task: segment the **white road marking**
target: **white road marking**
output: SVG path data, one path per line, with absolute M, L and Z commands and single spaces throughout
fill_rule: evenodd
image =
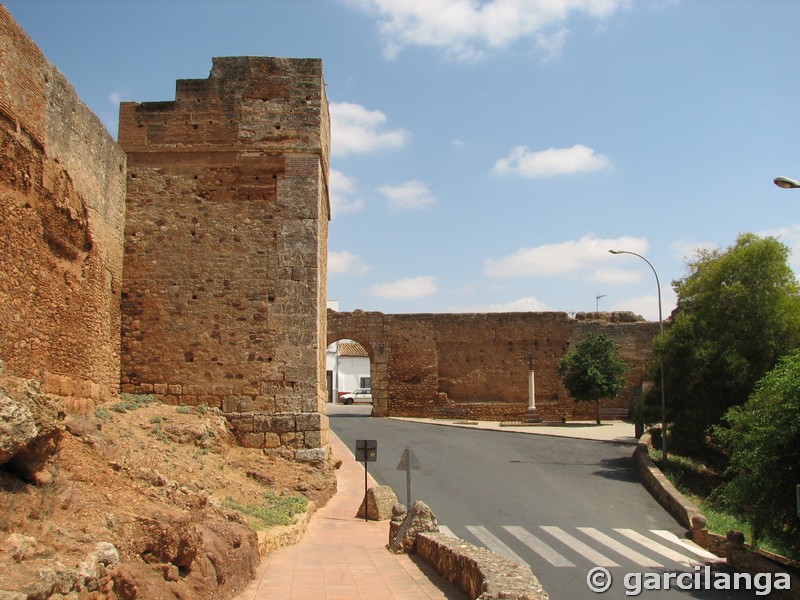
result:
M 558 527 L 552 526 L 539 526 L 545 531 L 557 539 L 577 552 L 596 566 L 611 567 L 617 567 L 621 565 L 602 554 L 596 551 L 578 539 Z
M 647 537 L 631 529 L 615 528 L 614 530 L 623 535 L 649 549 L 663 556 L 668 559 L 687 566 L 693 566 L 699 563 L 697 560 L 682 554 Z
M 521 541 L 533 551 L 554 566 L 559 567 L 575 567 L 575 564 L 570 561 L 540 539 L 521 527 L 515 526 L 504 526 L 504 529 Z
M 670 531 L 664 530 L 651 530 L 651 532 L 669 541 L 679 545 L 687 550 L 704 559 L 710 562 L 725 562 L 724 558 L 719 557 L 695 544 L 686 540 L 680 538 Z
M 515 561 L 526 565 L 528 564 L 503 542 L 491 533 L 485 527 L 479 526 L 467 526 L 466 529 L 482 542 L 488 549 L 500 555 Z
M 450 529 L 450 528 L 444 525 L 439 525 L 439 532 L 450 537 L 457 538 L 457 536 Z
M 616 540 L 594 528 L 588 527 L 577 527 L 577 529 L 616 552 L 624 556 L 638 565 L 645 567 L 663 567 L 662 564 L 629 548 Z

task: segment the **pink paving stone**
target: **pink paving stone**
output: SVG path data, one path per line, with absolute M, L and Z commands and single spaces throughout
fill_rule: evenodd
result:
M 351 452 L 332 431 L 330 437 L 331 449 L 344 461 L 337 473 L 338 493 L 312 517 L 306 534 L 297 545 L 279 549 L 264 558 L 252 583 L 235 600 L 463 600 L 465 595 L 425 565 L 418 565 L 407 555 L 393 555 L 385 547 L 388 542 L 389 522 L 368 522 L 354 517 L 364 497 L 364 468 L 355 460 Z M 370 476 L 368 485 L 376 485 Z

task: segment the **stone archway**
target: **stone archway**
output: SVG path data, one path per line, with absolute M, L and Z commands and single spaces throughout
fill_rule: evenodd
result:
M 390 352 L 385 333 L 382 313 L 368 313 L 361 311 L 343 314 L 329 309 L 327 317 L 327 333 L 326 346 L 340 339 L 351 339 L 357 342 L 367 351 L 370 361 L 370 370 L 373 404 L 372 417 L 388 417 L 388 365 Z

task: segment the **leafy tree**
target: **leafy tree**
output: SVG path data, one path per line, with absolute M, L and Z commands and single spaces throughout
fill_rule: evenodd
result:
M 559 372 L 566 387 L 574 398 L 579 401 L 594 401 L 596 410 L 596 423 L 600 424 L 599 400 L 605 398 L 614 398 L 621 392 L 625 384 L 625 378 L 628 368 L 619 356 L 617 343 L 604 334 L 588 333 L 586 339 L 579 343 L 573 351 L 564 356 L 559 366 Z
M 663 357 L 668 418 L 673 423 L 671 434 L 675 446 L 688 452 L 704 448 L 706 434 L 710 426 L 719 422 L 729 407 L 744 404 L 760 377 L 773 368 L 779 357 L 800 344 L 800 299 L 797 280 L 788 264 L 789 249 L 775 238 L 742 233 L 733 246 L 722 252 L 718 250 L 699 250 L 695 260 L 687 263 L 689 275 L 672 283 L 678 295 L 678 305 L 671 324 L 656 342 L 656 350 Z M 650 398 L 654 400 L 659 396 L 658 384 Z
M 796 350 L 780 360 L 778 366 L 759 381 L 754 392 L 744 406 L 731 408 L 724 417 L 729 427 L 714 427 L 714 434 L 732 450 L 730 465 L 727 472 L 731 479 L 715 491 L 712 499 L 742 516 L 750 523 L 755 541 L 759 541 L 767 534 L 783 543 L 794 558 L 800 558 L 800 518 L 796 513 L 796 486 L 800 484 L 800 350 Z

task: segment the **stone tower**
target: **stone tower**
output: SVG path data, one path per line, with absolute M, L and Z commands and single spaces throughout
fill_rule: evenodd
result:
M 316 460 L 327 454 L 328 426 L 325 410 L 326 269 L 328 224 L 329 118 L 321 60 L 254 57 L 215 58 L 209 79 L 177 81 L 175 101 L 121 104 L 118 142 L 128 155 L 124 272 L 122 290 L 122 392 L 154 394 L 165 403 L 218 406 L 231 420 L 239 442 L 248 447 L 293 448 L 300 459 Z

